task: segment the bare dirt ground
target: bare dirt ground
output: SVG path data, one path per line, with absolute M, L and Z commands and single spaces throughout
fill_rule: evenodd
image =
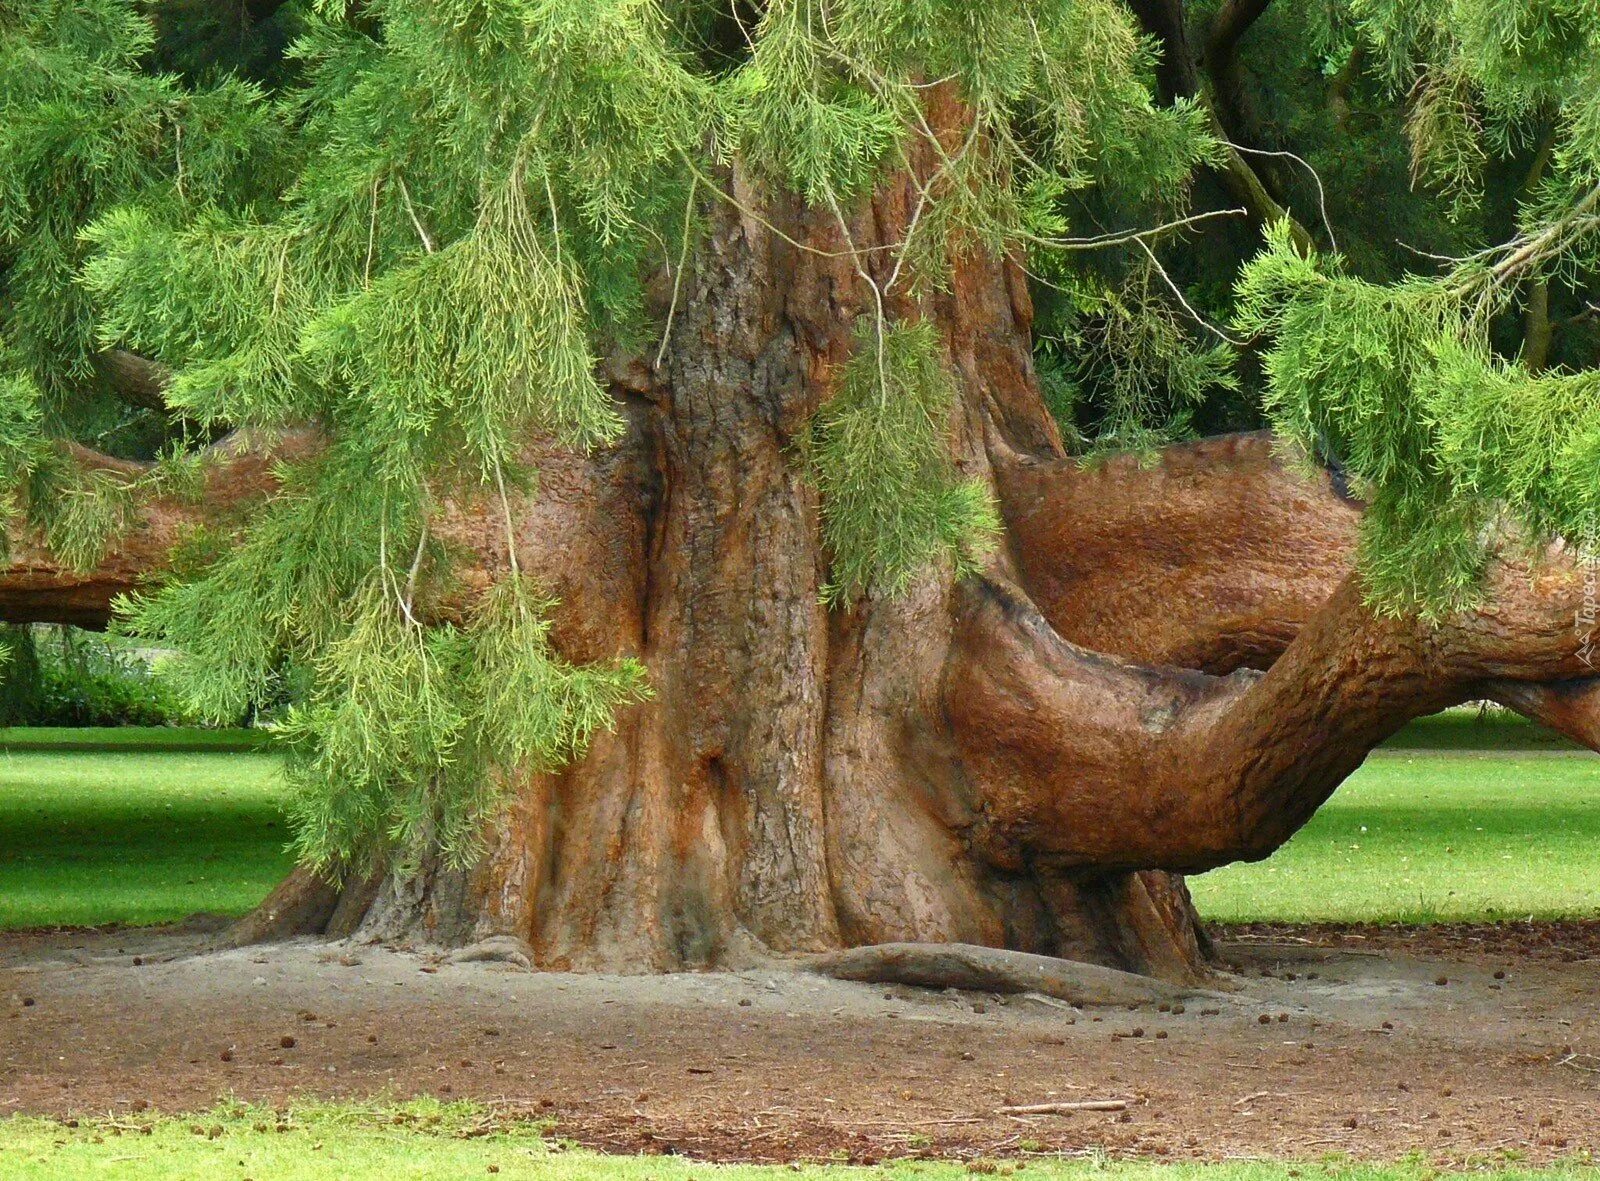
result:
M 425 954 L 315 941 L 209 953 L 204 930 L 66 932 L 0 936 L 0 1114 L 200 1109 L 229 1096 L 277 1103 L 299 1097 L 467 1096 L 551 1121 L 555 1134 L 604 1150 L 682 1153 L 713 1160 L 878 1159 L 895 1156 L 992 1157 L 1093 1150 L 1176 1159 L 1342 1154 L 1388 1160 L 1413 1152 L 1445 1164 L 1498 1158 L 1538 1162 L 1600 1154 L 1600 922 L 1399 931 L 1357 928 L 1239 929 L 1223 947 L 1237 992 L 1185 1001 L 1182 1012 L 1072 1009 L 1038 999 L 847 984 L 782 970 L 647 977 L 535 974 L 496 964 L 443 964 Z M 1126 1111 L 1021 1117 L 998 1112 L 1006 1104 L 1125 1098 Z

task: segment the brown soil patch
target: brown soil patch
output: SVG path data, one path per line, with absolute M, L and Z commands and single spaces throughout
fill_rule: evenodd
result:
M 551 1121 L 556 1134 L 611 1151 L 678 1152 L 712 1160 L 879 1159 L 905 1156 L 988 1157 L 1099 1150 L 1173 1160 L 1252 1156 L 1395 1158 L 1415 1151 L 1446 1164 L 1504 1157 L 1541 1162 L 1600 1152 L 1600 922 L 1511 927 L 1237 929 L 1225 944 L 1235 992 L 1186 1002 L 1183 1012 L 1069 1009 L 1035 999 L 846 984 L 781 970 L 647 977 L 534 974 L 492 964 L 446 965 L 425 954 L 310 942 L 210 953 L 202 930 L 0 935 L 0 1112 L 79 1114 L 150 1106 L 169 1111 L 201 1109 L 227 1096 L 280 1103 L 298 1096 L 468 1096 Z M 1126 1098 L 1127 1112 L 1024 1117 L 999 1113 L 1006 1104 Z

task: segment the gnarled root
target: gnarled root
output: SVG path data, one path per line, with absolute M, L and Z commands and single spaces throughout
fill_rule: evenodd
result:
M 1100 966 L 1041 955 L 961 943 L 888 943 L 859 947 L 822 955 L 804 961 L 807 970 L 838 979 L 877 984 L 900 984 L 932 988 L 950 988 L 1008 994 L 1037 993 L 1079 1006 L 1148 1004 L 1177 1001 L 1197 994 L 1200 990 Z

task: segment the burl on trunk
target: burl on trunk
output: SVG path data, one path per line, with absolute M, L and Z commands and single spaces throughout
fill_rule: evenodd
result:
M 1260 435 L 1175 447 L 1148 466 L 1127 458 L 1087 467 L 1065 458 L 1034 378 L 1026 281 L 1012 264 L 972 256 L 958 263 L 948 291 L 916 299 L 890 291 L 889 315 L 936 322 L 959 393 L 948 436 L 961 473 L 989 487 L 1006 524 L 1002 542 L 977 577 L 930 567 L 904 592 L 825 609 L 819 498 L 796 449 L 852 348 L 855 323 L 889 275 L 856 265 L 834 214 L 777 203 L 758 220 L 723 205 L 677 295 L 662 366 L 620 359 L 607 366 L 632 428 L 620 446 L 588 457 L 532 446 L 539 491 L 515 501 L 520 562 L 560 598 L 554 638 L 576 662 L 636 653 L 649 668 L 655 699 L 626 709 L 577 764 L 521 782 L 481 864 L 463 873 L 425 862 L 419 875 L 326 887 L 298 873 L 244 927 L 251 934 L 313 929 L 452 945 L 508 934 L 528 941 L 539 966 L 653 971 L 889 942 L 963 942 L 1076 958 L 1184 980 L 1202 972 L 1204 939 L 1178 874 L 1268 854 L 1298 828 L 1374 746 L 1415 716 L 1491 693 L 1592 743 L 1596 733 L 1573 617 L 1582 586 L 1558 552 L 1535 569 L 1510 558 L 1496 565 L 1489 606 L 1439 627 L 1373 617 L 1349 571 L 1357 506 L 1321 475 L 1296 474 Z M 98 571 L 74 575 L 22 537 L 0 582 L 0 618 L 100 622 L 114 594 L 159 569 L 184 522 L 271 494 L 272 472 L 247 441 L 211 475 L 211 499 L 198 509 L 157 500 Z M 465 594 L 505 573 L 498 507 L 458 500 L 435 527 L 462 554 Z M 902 236 L 917 190 L 887 185 L 848 227 L 857 259 Z

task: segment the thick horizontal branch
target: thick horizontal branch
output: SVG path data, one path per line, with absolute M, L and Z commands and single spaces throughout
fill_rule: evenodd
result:
M 522 459 L 539 477 L 533 490 L 512 490 L 509 501 L 519 566 L 564 605 L 553 616 L 557 643 L 571 660 L 610 659 L 623 647 L 613 614 L 578 609 L 578 604 L 626 602 L 643 594 L 634 581 L 655 486 L 648 476 L 644 432 L 634 431 L 620 446 L 586 456 L 547 442 L 531 444 Z M 91 628 L 106 627 L 116 598 L 152 584 L 168 567 L 174 547 L 195 529 L 245 527 L 279 489 L 279 465 L 311 459 L 324 444 L 320 435 L 307 429 L 269 439 L 238 433 L 212 447 L 202 495 L 192 500 L 152 496 L 136 505 L 131 526 L 118 535 L 95 568 L 79 571 L 62 562 L 34 530 L 16 520 L 9 536 L 9 560 L 0 567 L 0 622 L 56 622 Z M 469 494 L 440 497 L 430 529 L 455 557 L 448 600 L 425 604 L 435 618 L 451 618 L 508 570 L 507 528 L 500 500 L 486 489 L 470 489 Z M 134 481 L 150 467 L 73 446 L 72 455 L 83 467 L 111 471 Z
M 1088 466 L 1073 460 L 1018 460 L 997 471 L 1000 496 L 1022 583 L 1057 633 L 1075 644 L 1147 664 L 1169 664 L 1216 673 L 1269 666 L 1351 572 L 1362 505 L 1347 495 L 1334 475 L 1314 469 L 1299 470 L 1285 461 L 1273 436 L 1261 431 L 1165 448 L 1154 461 L 1128 454 Z
M 1353 571 L 1362 504 L 1349 495 L 1339 475 L 1287 457 L 1283 445 L 1265 432 L 1219 437 L 1165 448 L 1153 463 L 1128 455 L 1088 467 L 1071 460 L 1018 460 L 998 472 L 1001 496 L 1022 580 L 1034 602 L 1060 636 L 1075 644 L 1145 664 L 1181 666 L 1216 674 L 1271 665 Z M 1527 684 L 1487 680 L 1478 693 L 1589 746 L 1600 750 L 1600 691 L 1578 685 L 1540 690 Z
M 1491 605 L 1441 626 L 1373 616 L 1352 576 L 1307 623 L 1269 670 L 1218 677 L 1187 670 L 1131 665 L 1072 645 L 1016 590 L 991 582 L 968 586 L 946 675 L 945 706 L 963 765 L 978 803 L 971 839 L 998 865 L 1053 864 L 1065 869 L 1164 869 L 1187 873 L 1267 855 L 1297 830 L 1374 748 L 1412 719 L 1470 698 L 1489 680 L 1545 684 L 1583 676 L 1582 639 L 1571 624 L 1583 592 L 1578 572 L 1554 559 L 1536 571 L 1507 558 L 1495 565 Z
M 241 433 L 214 446 L 201 497 L 193 501 L 154 496 L 137 505 L 131 526 L 115 538 L 102 560 L 91 569 L 79 570 L 61 561 L 34 529 L 17 519 L 8 535 L 8 560 L 0 570 L 0 621 L 15 623 L 52 622 L 97 629 L 107 626 L 116 597 L 133 592 L 166 569 L 173 548 L 194 529 L 239 517 L 249 504 L 270 494 L 277 486 L 275 463 L 306 454 L 316 441 L 309 435 L 293 435 L 268 444 Z M 111 457 L 80 446 L 68 445 L 72 459 L 86 469 L 113 472 L 132 481 L 148 470 L 149 465 Z
M 142 408 L 163 412 L 168 410 L 165 391 L 171 379 L 170 371 L 158 362 L 124 349 L 109 349 L 99 354 L 95 360 L 112 392 L 128 404 Z

